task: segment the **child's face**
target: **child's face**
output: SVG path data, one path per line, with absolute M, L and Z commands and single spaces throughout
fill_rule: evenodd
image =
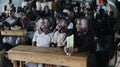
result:
M 76 27 L 77 31 L 81 31 L 86 29 L 87 27 L 87 23 L 83 20 L 77 20 Z
M 58 27 L 61 28 L 65 26 L 65 21 L 62 20 L 58 20 L 57 23 Z
M 48 26 L 48 20 L 47 19 L 43 19 L 41 23 L 41 27 L 42 29 L 46 29 Z

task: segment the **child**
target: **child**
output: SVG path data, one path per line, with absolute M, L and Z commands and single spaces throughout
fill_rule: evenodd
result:
M 67 26 L 66 21 L 64 18 L 60 18 L 59 20 L 58 18 L 57 25 L 56 29 L 57 31 L 56 30 L 51 41 L 51 45 L 52 47 L 56 47 L 63 48 L 65 46 L 63 44 L 66 38 L 66 30 Z
M 35 34 L 34 34 L 33 40 L 32 40 L 32 46 L 33 46 L 35 45 L 39 47 L 49 47 L 50 46 L 51 38 L 52 37 L 52 33 L 50 32 L 50 29 L 49 29 L 49 22 L 47 18 L 43 18 L 42 22 L 41 22 L 41 27 L 38 30 L 36 30 Z M 37 64 L 32 63 L 32 65 L 28 63 L 26 64 L 28 67 L 37 67 Z M 42 64 L 38 64 L 38 67 L 43 67 L 43 65 Z M 45 67 L 48 65 L 45 65 Z M 34 65 L 32 66 L 32 65 Z
M 74 33 L 74 42 L 72 44 L 74 43 L 74 47 L 70 47 L 68 51 L 69 53 L 70 51 L 70 54 L 77 52 L 82 52 L 91 51 L 90 55 L 89 55 L 87 63 L 87 67 L 96 67 L 96 59 L 95 58 L 91 58 L 93 57 L 92 54 L 94 54 L 93 50 L 94 46 L 93 48 L 94 40 L 94 35 L 92 30 L 89 25 L 89 20 L 87 18 L 83 17 L 84 18 L 78 18 L 76 21 L 76 31 Z M 65 49 L 65 53 L 67 51 L 66 47 Z M 73 36 L 72 37 L 73 39 Z

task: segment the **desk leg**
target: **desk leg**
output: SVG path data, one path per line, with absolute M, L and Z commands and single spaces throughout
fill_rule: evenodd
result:
M 19 61 L 20 65 L 20 67 L 24 67 L 24 63 L 23 65 L 24 62 L 23 61 Z
M 13 63 L 13 67 L 18 67 L 17 62 L 18 61 L 13 60 L 12 63 Z
M 24 46 L 26 39 L 25 37 L 21 37 L 22 42 L 22 46 L 23 44 Z
M 19 61 L 20 65 L 20 67 L 22 67 L 22 61 Z

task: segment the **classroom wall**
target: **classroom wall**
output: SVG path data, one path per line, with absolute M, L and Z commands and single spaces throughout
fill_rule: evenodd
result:
M 0 0 L 0 11 L 1 13 L 4 9 L 4 5 L 7 5 L 8 1 L 9 0 Z M 23 0 L 12 0 L 14 5 L 16 6 L 14 7 L 18 7 L 22 5 L 21 4 Z M 87 0 L 85 1 L 90 1 L 91 2 L 95 0 Z M 115 3 L 115 0 L 109 0 L 111 1 Z M 75 0 L 78 1 L 84 1 L 82 0 Z
M 4 9 L 4 5 L 7 5 L 9 0 L 0 0 L 0 11 L 1 13 Z M 21 4 L 23 0 L 11 0 L 14 2 L 12 2 L 15 6 L 16 7 L 22 6 L 21 5 Z

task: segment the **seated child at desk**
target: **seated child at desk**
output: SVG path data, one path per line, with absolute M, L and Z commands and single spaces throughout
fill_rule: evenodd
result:
M 43 18 L 42 22 L 41 23 L 41 27 L 37 30 L 36 31 L 33 38 L 32 42 L 32 46 L 34 46 L 34 45 L 38 47 L 50 47 L 51 37 L 52 39 L 52 33 L 50 32 L 49 25 L 49 20 L 47 18 Z M 27 65 L 25 66 L 30 67 L 43 67 L 43 64 L 38 64 L 29 62 L 25 64 Z M 50 65 L 46 65 L 45 63 L 45 67 L 49 66 Z
M 94 52 L 93 53 L 94 46 L 93 48 L 94 40 L 94 35 L 92 30 L 89 25 L 89 20 L 88 19 L 83 17 L 84 18 L 78 18 L 76 22 L 76 32 L 74 32 L 74 40 L 73 44 L 74 42 L 74 47 L 72 47 L 66 48 L 65 46 L 64 50 L 66 53 L 66 51 L 70 53 L 72 56 L 72 53 L 76 52 L 80 52 L 91 51 L 90 55 L 89 55 L 87 63 L 87 67 L 96 67 L 96 63 L 94 62 L 96 62 L 95 57 L 93 59 L 93 56 L 92 56 Z

